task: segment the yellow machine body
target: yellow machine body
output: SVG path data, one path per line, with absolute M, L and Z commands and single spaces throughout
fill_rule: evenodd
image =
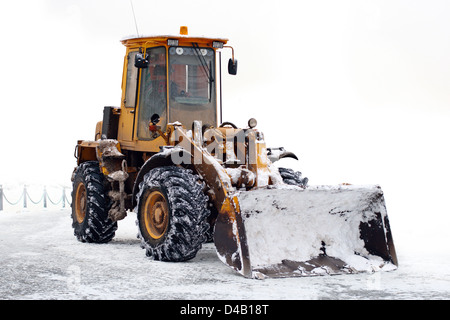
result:
M 78 168 L 84 163 L 97 162 L 101 173 L 111 184 L 107 193 L 113 204 L 108 216 L 113 222 L 125 217 L 127 211 L 144 205 L 136 203 L 137 197 L 144 197 L 148 193 L 151 200 L 145 202 L 155 220 L 144 220 L 154 228 L 149 234 L 157 234 L 160 239 L 167 228 L 166 214 L 171 210 L 162 198 L 163 192 L 158 191 L 144 193 L 141 189 L 149 172 L 155 168 L 171 166 L 187 168 L 196 174 L 204 185 L 211 213 L 210 222 L 214 229 L 213 236 L 219 258 L 226 264 L 244 276 L 252 278 L 318 275 L 324 273 L 348 273 L 379 269 L 396 269 L 397 261 L 382 193 L 380 187 L 326 186 L 307 187 L 306 182 L 290 183 L 273 162 L 285 156 L 296 157 L 282 148 L 267 149 L 262 132 L 255 128 L 256 123 L 251 119 L 247 128 L 240 128 L 229 122 L 222 123 L 220 100 L 220 62 L 217 52 L 226 47 L 228 40 L 220 38 L 190 37 L 184 28 L 182 34 L 133 38 L 121 40 L 126 49 L 123 68 L 121 104 L 117 107 L 105 107 L 102 121 L 97 122 L 94 140 L 78 140 L 75 152 Z M 79 192 L 74 217 L 84 217 L 88 206 L 87 187 Z M 350 225 L 347 240 L 325 223 L 332 220 L 335 225 Z M 313 228 L 304 228 L 309 223 L 314 224 L 315 218 L 322 222 L 322 232 L 316 230 L 307 238 Z M 275 250 L 292 256 L 270 259 L 277 254 L 263 251 L 273 249 L 274 244 L 279 247 Z M 344 256 L 336 247 L 341 240 L 350 243 Z M 237 63 L 233 57 L 229 62 L 229 72 L 235 75 Z M 81 170 L 75 169 L 74 183 L 89 183 L 76 176 Z M 283 238 L 281 231 L 286 230 L 290 238 Z M 266 244 L 258 240 L 259 234 Z M 305 246 L 315 250 L 303 250 Z M 315 212 L 315 217 L 310 215 L 311 210 Z M 159 223 L 165 227 L 158 230 Z

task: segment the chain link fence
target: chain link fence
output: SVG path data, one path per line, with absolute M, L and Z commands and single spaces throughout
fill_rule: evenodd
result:
M 0 211 L 5 211 L 9 209 L 50 208 L 66 208 L 66 206 L 71 206 L 70 197 L 67 196 L 66 192 L 71 192 L 71 188 L 64 186 L 45 186 L 27 185 L 7 187 L 0 184 Z

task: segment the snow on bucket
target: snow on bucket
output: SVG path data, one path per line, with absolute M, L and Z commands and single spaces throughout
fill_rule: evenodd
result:
M 266 188 L 240 192 L 238 196 L 241 215 L 244 226 L 249 259 L 254 277 L 266 276 L 273 277 L 306 276 L 325 274 L 368 272 L 396 269 L 397 262 L 382 192 L 378 186 L 311 186 L 304 189 L 295 187 L 275 188 Z

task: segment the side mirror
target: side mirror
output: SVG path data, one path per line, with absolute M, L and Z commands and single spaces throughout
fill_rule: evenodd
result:
M 228 64 L 228 73 L 231 75 L 236 75 L 237 73 L 237 60 L 234 60 L 230 58 Z
M 144 53 L 137 53 L 135 57 L 135 64 L 134 62 L 135 67 L 140 68 L 148 68 L 149 63 L 148 56 L 149 58 L 148 54 Z

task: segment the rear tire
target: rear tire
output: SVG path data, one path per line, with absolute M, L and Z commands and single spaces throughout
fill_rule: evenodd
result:
M 103 182 L 104 180 L 103 175 L 100 171 L 98 162 L 92 161 L 88 161 L 79 165 L 76 171 L 73 183 L 72 200 L 72 215 L 74 234 L 79 241 L 93 243 L 105 243 L 111 241 L 115 235 L 117 228 L 117 223 L 112 221 L 108 217 L 108 212 L 111 205 L 109 198 L 106 194 Z
M 199 182 L 199 178 L 190 170 L 173 166 L 154 168 L 145 175 L 136 198 L 137 205 L 135 210 L 137 214 L 137 223 L 139 227 L 139 237 L 141 241 L 141 245 L 146 251 L 146 255 L 156 260 L 177 262 L 189 260 L 195 257 L 202 245 L 206 240 L 206 235 L 209 225 L 206 219 L 211 214 L 207 208 L 208 198 L 203 192 L 203 184 Z

